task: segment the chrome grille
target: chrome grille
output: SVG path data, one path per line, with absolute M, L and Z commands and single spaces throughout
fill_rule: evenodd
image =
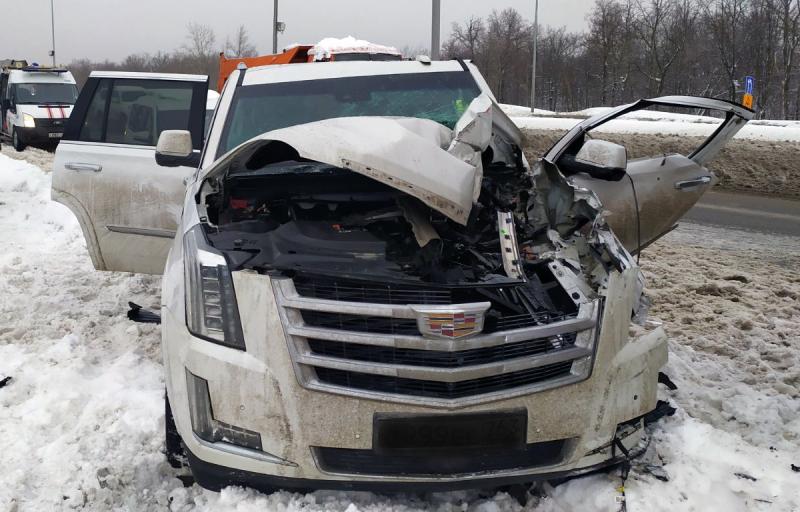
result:
M 574 345 L 576 337 L 575 332 L 570 334 L 554 336 L 549 338 L 536 339 L 503 345 L 452 352 L 407 349 L 391 347 L 379 347 L 341 342 L 313 339 L 307 339 L 311 351 L 315 354 L 343 359 L 399 365 L 424 366 L 443 368 L 455 368 L 501 361 L 551 352 L 556 352 Z
M 413 303 L 366 302 L 320 298 L 319 288 L 311 298 L 298 292 L 310 289 L 307 282 L 299 289 L 291 279 L 275 279 L 273 285 L 289 348 L 300 384 L 310 389 L 404 403 L 418 403 L 445 407 L 477 403 L 526 394 L 578 382 L 589 376 L 594 348 L 599 301 L 583 303 L 574 316 L 551 318 L 521 315 L 496 324 L 501 330 L 485 332 L 463 339 L 434 339 L 421 336 L 416 326 L 417 318 Z M 454 310 L 472 307 L 489 308 L 491 303 L 452 304 Z M 341 287 L 337 287 L 337 296 L 342 298 Z M 384 294 L 383 299 L 396 299 Z
M 389 394 L 399 394 L 423 397 L 455 399 L 493 391 L 501 391 L 519 386 L 533 384 L 549 379 L 569 375 L 573 363 L 563 362 L 513 373 L 492 376 L 458 382 L 445 382 L 403 378 L 346 371 L 327 368 L 317 368 L 316 372 L 321 381 L 334 385 L 358 389 L 383 392 Z

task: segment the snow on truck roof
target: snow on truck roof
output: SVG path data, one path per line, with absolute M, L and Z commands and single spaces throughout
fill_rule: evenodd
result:
M 339 62 L 335 62 L 270 65 L 252 68 L 246 71 L 242 84 L 244 86 L 302 81 L 364 76 L 463 71 L 462 65 L 457 61 L 436 61 L 426 64 L 416 61 L 347 61 Z
M 362 53 L 392 55 L 402 57 L 402 54 L 396 48 L 388 46 L 380 45 L 357 39 L 351 36 L 339 39 L 337 38 L 325 38 L 312 47 L 308 52 L 309 55 L 313 56 L 315 61 L 326 60 L 337 54 Z

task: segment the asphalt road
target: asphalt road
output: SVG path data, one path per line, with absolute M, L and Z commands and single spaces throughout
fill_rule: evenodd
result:
M 725 192 L 708 192 L 695 207 L 688 212 L 684 219 L 692 222 L 760 232 L 781 234 L 800 237 L 800 201 L 782 199 Z

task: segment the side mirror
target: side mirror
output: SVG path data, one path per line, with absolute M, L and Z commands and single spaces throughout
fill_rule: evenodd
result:
M 199 154 L 195 154 L 193 150 L 191 136 L 190 132 L 185 130 L 164 130 L 160 135 L 157 144 L 155 155 L 156 162 L 159 166 L 172 167 L 186 166 L 195 167 L 199 164 Z
M 611 142 L 594 139 L 590 139 L 585 142 L 574 158 L 577 163 L 598 168 L 610 174 L 625 174 L 627 167 L 627 151 L 625 147 Z

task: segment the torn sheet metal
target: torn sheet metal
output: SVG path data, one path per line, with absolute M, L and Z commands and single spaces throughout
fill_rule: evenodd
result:
M 345 168 L 367 176 L 409 194 L 462 225 L 466 225 L 474 202 L 478 199 L 483 178 L 482 153 L 492 145 L 492 153 L 498 161 L 509 162 L 515 159 L 512 145 L 521 142 L 521 133 L 489 97 L 484 94 L 473 100 L 453 131 L 434 121 L 412 118 L 365 117 L 336 118 L 290 127 L 263 134 L 233 150 L 204 174 L 203 179 L 224 170 L 234 161 L 246 161 L 261 148 L 272 141 L 280 141 L 294 148 L 303 158 Z
M 484 94 L 473 100 L 467 110 L 457 123 L 451 143 L 448 149 L 449 153 L 474 167 L 477 175 L 474 184 L 473 201 L 477 201 L 480 194 L 483 175 L 482 154 L 490 145 L 492 138 L 493 103 L 490 98 Z
M 462 225 L 466 225 L 472 206 L 476 179 L 480 178 L 476 168 L 440 148 L 441 141 L 423 137 L 418 133 L 425 124 L 437 125 L 423 128 L 429 133 L 441 134 L 438 123 L 416 119 L 413 132 L 407 123 L 388 118 L 372 117 L 354 117 L 330 119 L 286 128 L 270 132 L 238 147 L 205 175 L 210 175 L 220 169 L 226 169 L 235 158 L 246 162 L 253 154 L 271 141 L 280 141 L 294 148 L 302 158 L 348 169 L 367 176 L 410 195 Z

